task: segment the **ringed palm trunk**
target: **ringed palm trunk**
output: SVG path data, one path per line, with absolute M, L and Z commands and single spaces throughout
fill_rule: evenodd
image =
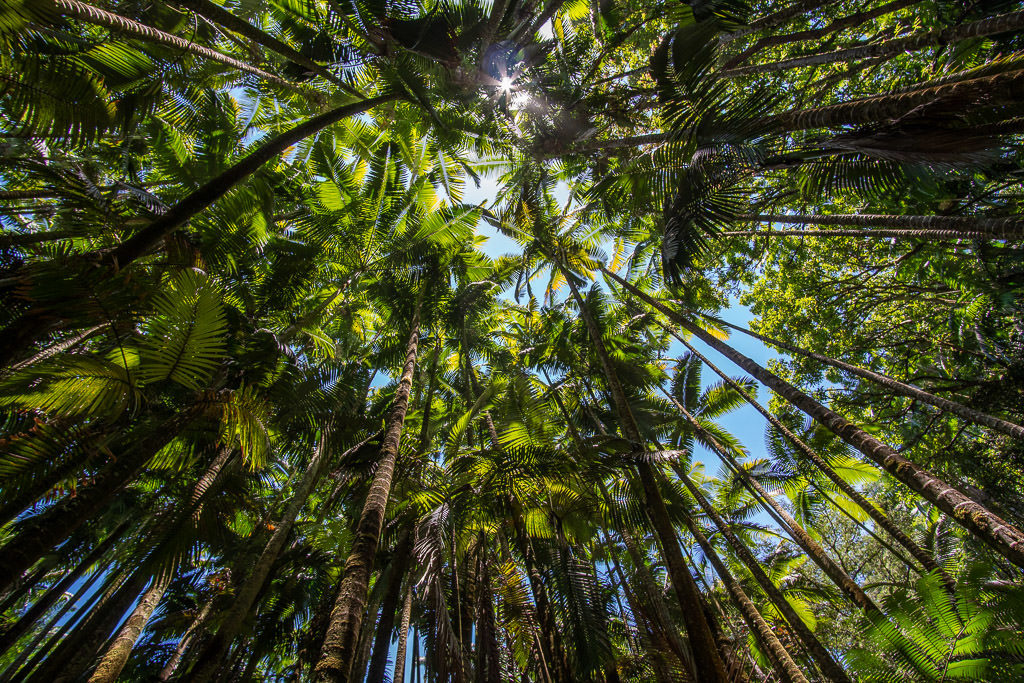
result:
M 879 385 L 896 394 L 910 398 L 935 407 L 969 421 L 995 430 L 1012 437 L 1024 440 L 1024 427 L 1006 420 L 980 412 L 957 402 L 938 396 L 912 385 L 906 384 L 888 376 L 771 338 L 725 321 L 716 321 L 772 346 L 809 358 Z
M 790 683 L 808 683 L 807 679 L 756 607 L 733 576 L 708 540 L 692 520 L 687 516 L 686 523 L 688 529 L 716 571 L 745 622 L 770 660 L 781 680 Z
M 995 234 L 977 232 L 971 233 L 954 230 L 933 230 L 871 229 L 862 229 L 797 230 L 777 230 L 773 229 L 730 231 L 721 232 L 722 237 L 755 237 L 759 236 L 770 237 L 847 237 L 880 239 L 893 238 L 939 240 L 990 239 L 1004 239 Z
M 136 476 L 153 456 L 174 438 L 178 430 L 186 421 L 187 414 L 172 419 L 141 440 L 136 447 L 105 467 L 96 477 L 92 485 L 79 489 L 74 496 L 67 497 L 55 505 L 54 509 L 19 526 L 19 530 L 0 551 L 0 592 L 7 589 L 39 559 L 66 539 L 79 527 L 98 513 Z
M 742 215 L 737 217 L 737 221 L 744 222 L 845 226 L 854 227 L 881 227 L 916 231 L 920 230 L 959 231 L 970 233 L 985 233 L 1004 238 L 1024 236 L 1024 220 L 1016 218 L 993 218 L 973 216 L 938 216 L 916 215 L 857 214 L 806 215 L 779 214 L 769 215 Z
M 733 534 L 729 526 L 702 494 L 701 490 L 681 471 L 680 479 L 696 500 L 701 509 L 709 517 L 768 597 L 784 617 L 826 677 L 830 680 L 845 683 L 852 683 L 851 679 L 795 611 L 781 591 L 765 573 L 758 560 L 742 541 Z
M 215 599 L 211 597 L 206 602 L 200 612 L 179 639 L 171 656 L 157 676 L 157 681 L 164 683 L 171 680 L 177 669 L 194 637 L 201 633 L 212 611 Z
M 338 107 L 299 124 L 271 139 L 229 168 L 194 191 L 139 231 L 112 249 L 83 255 L 83 263 L 98 263 L 102 276 L 111 276 L 154 249 L 164 237 L 207 208 L 257 171 L 265 164 L 298 142 L 345 118 L 360 114 L 380 104 L 397 99 L 397 95 L 387 94 Z M 48 310 L 44 302 L 12 324 L 0 336 L 0 367 L 5 367 L 46 333 L 59 328 L 65 323 L 55 311 Z M 29 265 L 13 273 L 13 278 L 20 281 L 20 286 L 31 287 L 34 277 L 52 277 L 52 273 L 34 273 Z
M 908 551 L 926 570 L 938 573 L 947 586 L 953 586 L 953 582 L 930 554 L 914 541 L 880 510 L 844 479 L 814 450 L 772 414 L 753 396 L 674 331 L 663 326 L 697 357 L 744 398 L 747 403 L 753 407 L 774 427 L 781 433 L 849 498 L 862 509 L 881 528 Z
M 273 84 L 292 90 L 300 90 L 297 85 L 258 68 L 224 54 L 164 32 L 114 13 L 106 11 L 76 0 L 54 0 L 57 10 L 68 16 L 113 30 L 139 40 L 158 44 L 211 60 L 254 75 Z
M 326 435 L 322 435 L 315 452 L 271 536 L 252 569 L 236 593 L 234 600 L 221 621 L 221 626 L 202 649 L 190 674 L 190 680 L 199 683 L 209 680 L 214 676 L 227 649 L 240 632 L 257 598 L 262 591 L 273 566 L 286 542 L 296 519 L 320 477 L 326 459 L 325 446 Z
M 629 290 L 668 316 L 683 328 L 715 349 L 863 454 L 912 490 L 934 505 L 1015 565 L 1024 568 L 1024 532 L 1010 524 L 969 496 L 940 479 L 929 471 L 904 457 L 891 447 L 872 436 L 837 413 L 831 410 L 688 320 L 642 292 L 618 276 L 609 274 Z
M 373 646 L 368 673 L 368 681 L 383 681 L 387 663 L 395 617 L 402 594 L 402 590 L 413 549 L 411 530 L 406 529 L 402 533 L 396 545 L 387 584 L 385 588 L 380 617 L 376 626 L 376 636 Z
M 154 580 L 107 650 L 93 674 L 89 679 L 89 683 L 115 683 L 128 659 L 136 642 L 146 626 L 171 582 L 173 572 L 165 572 Z
M 417 355 L 420 327 L 420 309 L 423 299 L 422 288 L 413 316 L 405 363 L 392 408 L 388 416 L 378 464 L 356 530 L 355 538 L 344 569 L 340 592 L 333 608 L 319 661 L 314 670 L 314 680 L 326 683 L 348 681 L 349 675 L 348 666 L 355 656 L 366 601 L 369 580 L 382 528 L 410 394 Z
M 766 73 L 773 73 L 795 68 L 872 58 L 891 58 L 904 53 L 922 50 L 927 48 L 947 45 L 968 39 L 1024 30 L 1024 12 L 1014 12 L 946 28 L 921 32 L 883 42 L 804 56 L 772 63 L 734 68 L 720 72 L 721 77 L 727 78 Z
M 704 614 L 703 601 L 679 548 L 678 539 L 659 489 L 656 475 L 649 462 L 637 462 L 637 469 L 650 519 L 660 542 L 670 577 L 682 610 L 694 657 L 695 672 L 697 680 L 724 683 L 728 680 L 724 665 L 718 651 L 714 636 Z M 559 266 L 575 299 L 603 368 L 621 424 L 625 438 L 641 449 L 643 441 L 622 387 L 615 372 L 596 323 L 585 305 L 572 276 Z
M 748 25 L 730 34 L 722 35 L 719 40 L 721 44 L 725 44 L 741 37 L 763 30 L 779 26 L 800 15 L 827 5 L 834 4 L 838 0 L 798 0 L 790 5 L 769 15 L 753 21 Z
M 392 677 L 392 683 L 404 683 L 408 638 L 411 618 L 413 591 L 411 584 L 406 590 L 402 609 L 396 655 Z

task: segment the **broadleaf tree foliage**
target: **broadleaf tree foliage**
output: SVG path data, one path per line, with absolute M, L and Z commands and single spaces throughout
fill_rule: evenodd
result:
M 1024 678 L 1024 221 L 1020 209 L 1024 156 L 1024 5 L 1013 0 L 706 0 L 654 1 L 383 0 L 0 0 L 0 681 L 601 681 L 1006 681 Z

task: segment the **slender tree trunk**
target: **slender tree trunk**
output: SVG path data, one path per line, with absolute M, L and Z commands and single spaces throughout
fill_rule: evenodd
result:
M 161 683 L 170 681 L 181 662 L 189 645 L 205 626 L 214 605 L 214 596 L 206 601 L 200 612 L 182 635 L 177 644 L 173 653 L 159 673 L 157 679 Z
M 314 680 L 327 683 L 348 681 L 348 665 L 354 656 L 367 596 L 367 588 L 381 532 L 409 398 L 417 354 L 420 329 L 420 309 L 423 299 L 423 289 L 421 289 L 412 321 L 412 328 L 407 347 L 405 363 L 392 408 L 388 416 L 385 435 L 381 445 L 380 458 L 357 526 L 356 535 L 344 570 L 341 589 L 333 610 L 319 661 L 314 671 Z
M 266 81 L 290 90 L 300 90 L 299 86 L 267 72 L 221 53 L 145 25 L 141 23 L 75 0 L 54 0 L 58 11 L 88 23 L 105 27 L 138 40 L 159 44 L 232 67 L 237 70 L 252 74 Z
M 960 231 L 973 234 L 986 233 L 1003 238 L 1024 236 L 1024 220 L 1017 218 L 994 218 L 973 216 L 900 215 L 852 214 L 811 215 L 774 214 L 770 215 L 742 215 L 737 217 L 738 222 L 746 222 L 861 227 L 880 227 L 914 231 Z
M 58 354 L 76 347 L 84 341 L 98 332 L 110 326 L 106 322 L 89 328 L 70 338 L 52 345 L 40 351 L 31 357 L 25 360 L 10 366 L 9 372 L 17 372 Z
M 951 44 L 971 38 L 983 37 L 1024 30 L 1024 12 L 1014 12 L 942 29 L 929 30 L 877 43 L 804 56 L 767 64 L 753 65 L 720 71 L 720 76 L 727 78 L 766 73 L 775 73 L 794 68 L 827 64 L 843 61 L 848 62 L 867 58 L 892 57 L 905 53 Z
M 914 463 L 835 412 L 827 408 L 769 371 L 677 313 L 666 307 L 610 271 L 605 271 L 631 292 L 652 305 L 682 327 L 725 356 L 784 398 L 869 458 L 873 462 L 931 503 L 1017 566 L 1024 567 L 1024 532 L 1011 525 L 964 493 L 946 483 L 927 470 Z
M 677 537 L 659 488 L 653 468 L 647 462 L 639 461 L 637 467 L 648 514 L 660 542 L 667 567 L 683 613 L 693 652 L 696 678 L 701 681 L 727 681 L 724 665 L 719 655 L 713 634 L 704 616 L 701 597 L 680 550 Z M 603 368 L 625 437 L 639 448 L 643 448 L 643 439 L 637 426 L 625 394 L 612 365 L 599 330 L 579 292 L 572 276 L 559 266 L 575 299 Z
M 854 580 L 841 568 L 794 518 L 776 501 L 774 497 L 760 485 L 710 433 L 705 430 L 689 411 L 677 401 L 668 392 L 664 392 L 677 409 L 719 457 L 736 473 L 751 492 L 782 521 L 781 526 L 788 532 L 801 548 L 834 584 L 842 590 L 853 603 L 863 610 L 880 615 L 880 609 Z M 684 477 L 685 473 L 678 471 L 679 476 Z
M 817 40 L 832 33 L 858 26 L 868 21 L 916 4 L 922 0 L 894 0 L 870 10 L 859 11 L 847 16 L 834 20 L 825 27 L 800 31 L 789 34 L 774 34 L 760 39 L 753 45 L 726 63 L 724 68 L 729 69 L 739 65 L 764 48 L 796 42 Z
M 486 540 L 482 531 L 478 537 L 477 600 L 476 612 L 477 616 L 476 629 L 476 664 L 475 671 L 477 683 L 501 683 L 501 671 L 491 583 L 485 548 Z
M 129 526 L 127 522 L 122 522 L 77 565 L 33 604 L 15 623 L 0 636 L 0 654 L 4 653 L 32 628 L 35 624 L 78 580 L 84 573 L 105 556 L 112 546 L 119 541 Z
M 1019 103 L 1024 87 L 1024 70 L 1017 70 L 899 93 L 874 96 L 816 108 L 791 110 L 769 117 L 760 123 L 777 132 L 789 132 L 808 129 L 852 125 L 863 125 L 895 120 L 916 110 L 940 103 L 946 108 L 963 106 L 967 111 L 973 103 L 983 102 L 989 107 Z
M 687 516 L 686 521 L 688 529 L 719 576 L 748 627 L 771 662 L 780 679 L 789 683 L 807 683 L 807 679 L 756 607 L 733 576 L 708 540 L 693 521 Z
M 989 233 L 970 233 L 954 230 L 911 230 L 889 229 L 840 229 L 818 230 L 785 230 L 764 229 L 758 230 L 727 231 L 720 233 L 722 237 L 829 237 L 833 238 L 846 237 L 881 239 L 893 238 L 935 240 L 968 240 L 973 239 L 988 240 L 1005 238 Z
M 76 529 L 103 509 L 141 470 L 154 455 L 172 440 L 187 419 L 188 412 L 172 419 L 145 437 L 131 450 L 106 466 L 96 477 L 92 485 L 79 488 L 75 495 L 66 497 L 45 514 L 19 524 L 17 533 L 0 551 L 0 591 L 8 589 L 19 577 L 44 555 L 70 536 Z
M 765 573 L 758 560 L 742 541 L 733 534 L 729 526 L 685 473 L 680 472 L 680 479 L 705 513 L 710 518 L 736 554 L 748 569 L 759 585 L 789 624 L 828 679 L 844 683 L 852 683 L 851 679 L 795 611 L 780 590 Z
M 741 37 L 763 30 L 779 26 L 800 15 L 819 8 L 833 4 L 838 0 L 798 0 L 792 4 L 766 16 L 751 22 L 749 25 L 730 34 L 724 34 L 719 39 L 721 44 L 725 44 Z
M 806 357 L 875 383 L 896 394 L 910 398 L 935 407 L 969 421 L 993 429 L 1013 438 L 1024 440 L 1024 427 L 1006 420 L 980 412 L 951 400 L 940 397 L 912 385 L 906 384 L 888 376 L 771 338 L 733 324 L 723 321 L 716 321 L 777 348 Z
M 166 572 L 153 579 L 152 583 L 107 650 L 93 674 L 89 679 L 89 683 L 115 683 L 128 659 L 136 642 L 146 626 L 171 582 L 173 572 Z
M 391 562 L 390 574 L 385 588 L 380 617 L 376 626 L 376 637 L 373 647 L 368 675 L 368 681 L 383 681 L 386 669 L 395 617 L 399 601 L 403 594 L 402 589 L 413 551 L 412 535 L 410 529 L 405 529 L 396 544 Z
M 218 630 L 202 649 L 190 674 L 190 681 L 200 683 L 210 680 L 215 674 L 229 646 L 242 630 L 257 598 L 262 591 L 272 569 L 289 536 L 295 521 L 320 477 L 326 460 L 326 434 L 322 434 L 314 454 L 266 545 L 239 589 L 220 623 Z
M 405 673 L 408 638 L 411 618 L 413 591 L 412 584 L 406 590 L 402 609 L 396 654 L 392 679 L 392 683 L 405 683 Z

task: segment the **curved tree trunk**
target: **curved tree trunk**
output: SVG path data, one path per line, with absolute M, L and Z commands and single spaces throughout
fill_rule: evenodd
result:
M 93 674 L 89 679 L 89 683 L 115 683 L 128 659 L 136 642 L 146 626 L 171 582 L 173 572 L 165 572 L 154 580 L 107 650 Z
M 808 683 L 807 679 L 756 607 L 733 576 L 710 543 L 692 520 L 687 516 L 686 523 L 688 529 L 719 576 L 745 622 L 772 663 L 773 667 L 783 681 L 790 683 Z
M 210 597 L 206 602 L 200 612 L 179 639 L 171 656 L 157 676 L 157 681 L 164 683 L 171 680 L 184 656 L 186 651 L 192 640 L 203 628 L 213 608 L 214 598 Z
M 809 225 L 828 225 L 858 227 L 876 227 L 893 228 L 901 230 L 954 231 L 962 231 L 968 233 L 987 233 L 1001 238 L 1024 237 L 1024 220 L 1017 218 L 993 218 L 977 216 L 942 216 L 851 214 L 811 215 L 774 214 L 770 215 L 739 215 L 737 221 L 744 222 L 775 223 Z
M 292 90 L 299 90 L 299 86 L 267 72 L 229 56 L 111 12 L 106 11 L 76 0 L 55 0 L 57 10 L 64 14 L 92 24 L 102 26 L 135 39 L 162 45 L 208 59 L 254 75 L 273 84 Z
M 884 57 L 891 58 L 904 53 L 947 45 L 971 38 L 991 36 L 1024 29 L 1024 12 L 1013 12 L 943 29 L 936 29 L 878 43 L 803 56 L 772 63 L 734 68 L 720 72 L 720 76 L 727 78 L 766 73 L 772 73 L 800 67 L 830 64 L 835 62 Z
M 1024 90 L 1024 70 L 1018 70 L 893 94 L 873 96 L 816 108 L 791 110 L 764 119 L 761 124 L 777 132 L 789 132 L 814 128 L 872 124 L 897 119 L 917 109 L 942 102 L 943 109 L 957 108 L 968 109 L 975 103 L 984 102 L 986 106 L 994 106 L 1018 103 Z
M 761 39 L 725 64 L 723 69 L 730 69 L 739 65 L 764 48 L 782 45 L 794 42 L 817 40 L 829 34 L 857 26 L 880 16 L 892 13 L 918 3 L 922 0 L 894 0 L 871 10 L 859 11 L 847 16 L 835 20 L 821 28 L 799 31 L 789 34 L 778 34 L 770 35 Z
M 654 470 L 648 462 L 639 461 L 637 467 L 649 518 L 659 539 L 670 577 L 683 613 L 693 652 L 697 680 L 711 682 L 718 681 L 725 683 L 728 678 L 711 629 L 704 616 L 703 601 L 680 550 L 677 537 L 659 488 Z M 604 371 L 625 438 L 641 449 L 643 440 L 622 387 L 612 365 L 599 330 L 584 302 L 574 281 L 574 276 L 558 265 L 576 301 Z
M 862 453 L 879 466 L 955 520 L 965 528 L 1016 565 L 1024 568 L 1024 533 L 967 495 L 943 481 L 924 468 L 914 463 L 835 412 L 831 410 L 688 320 L 642 292 L 610 271 L 605 271 L 629 290 L 668 316 L 679 325 L 728 358 L 798 408 Z
M 757 379 L 869 458 L 873 462 L 948 515 L 1014 564 L 1024 567 L 1024 532 L 1011 525 L 970 497 L 946 483 L 927 470 L 907 459 L 888 446 L 833 411 L 827 408 L 744 355 L 646 294 L 615 274 L 604 270 L 628 290 L 656 308 L 682 327 L 728 358 Z
M 702 510 L 712 521 L 738 557 L 748 569 L 759 585 L 786 620 L 820 668 L 822 672 L 829 680 L 845 683 L 853 683 L 849 676 L 807 626 L 786 599 L 782 592 L 765 573 L 758 560 L 742 541 L 733 534 L 729 526 L 684 472 L 680 472 L 680 480 L 695 499 Z
M 392 677 L 392 683 L 404 683 L 408 638 L 411 618 L 413 591 L 411 584 L 406 590 L 401 616 L 395 662 Z
M 716 320 L 720 323 L 777 348 L 809 358 L 879 385 L 892 392 L 930 405 L 969 421 L 995 430 L 1012 437 L 1024 440 L 1024 427 L 1006 420 L 980 412 L 951 400 L 940 397 L 912 385 L 906 384 L 888 376 L 771 338 L 730 323 Z
M 386 510 L 415 368 L 420 330 L 420 309 L 423 298 L 422 288 L 412 320 L 412 330 L 407 344 L 405 364 L 391 410 L 388 416 L 378 464 L 357 527 L 355 538 L 344 570 L 340 593 L 333 610 L 319 661 L 314 671 L 314 680 L 327 683 L 348 681 L 349 675 L 348 667 L 354 657 L 366 602 L 368 585 Z

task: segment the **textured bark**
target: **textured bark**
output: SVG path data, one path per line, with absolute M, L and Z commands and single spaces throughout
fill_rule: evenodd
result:
M 916 110 L 918 114 L 932 106 L 947 109 L 969 109 L 971 105 L 983 104 L 989 106 L 1019 103 L 1024 91 L 1024 70 L 1016 70 L 1003 73 L 898 93 L 868 97 L 838 104 L 809 109 L 792 110 L 769 117 L 761 122 L 765 126 L 778 132 L 785 132 L 828 127 L 871 124 L 898 119 Z
M 756 607 L 733 576 L 708 540 L 692 520 L 687 518 L 687 527 L 724 584 L 732 600 L 761 647 L 771 661 L 781 680 L 791 683 L 808 683 L 807 679 Z
M 696 500 L 699 506 L 712 521 L 737 556 L 751 573 L 755 580 L 786 620 L 824 674 L 829 680 L 844 683 L 852 683 L 852 680 L 807 626 L 786 599 L 783 593 L 771 580 L 764 571 L 757 559 L 741 540 L 733 534 L 730 527 L 707 500 L 699 489 L 684 472 L 680 472 L 680 479 Z
M 752 21 L 749 25 L 730 34 L 726 34 L 720 37 L 720 43 L 725 44 L 739 38 L 762 30 L 779 26 L 800 15 L 824 6 L 832 5 L 838 0 L 798 0 L 791 5 L 759 19 Z
M 420 330 L 420 310 L 423 294 L 421 290 L 412 321 L 412 330 L 408 341 L 405 363 L 394 401 L 386 422 L 385 435 L 381 445 L 380 458 L 356 530 L 355 538 L 344 570 L 340 593 L 333 610 L 319 661 L 314 670 L 314 680 L 322 682 L 344 682 L 349 680 L 348 666 L 354 657 L 367 597 L 367 590 L 386 510 L 415 368 Z
M 764 48 L 796 42 L 817 40 L 829 34 L 857 26 L 878 17 L 886 15 L 917 3 L 922 0 L 894 0 L 871 10 L 860 11 L 853 14 L 835 20 L 822 28 L 805 30 L 787 34 L 774 34 L 760 39 L 751 46 L 725 64 L 723 69 L 729 69 L 739 65 Z
M 877 239 L 892 238 L 936 240 L 1002 239 L 1003 237 L 989 233 L 970 233 L 953 230 L 910 230 L 888 229 L 869 229 L 795 230 L 778 230 L 770 229 L 758 230 L 726 231 L 719 234 L 724 237 L 844 237 L 867 238 Z
M 710 627 L 705 618 L 702 599 L 679 548 L 678 539 L 657 483 L 655 472 L 649 463 L 640 460 L 637 467 L 648 515 L 658 537 L 671 580 L 682 610 L 694 657 L 695 677 L 701 681 L 725 683 L 728 679 Z M 625 438 L 642 449 L 643 439 L 603 342 L 600 331 L 585 305 L 571 274 L 561 270 L 569 285 L 603 368 Z
M 947 587 L 952 587 L 954 583 L 932 556 L 910 538 L 883 513 L 848 483 L 815 451 L 773 415 L 746 390 L 673 331 L 673 335 L 697 357 L 709 367 L 744 398 L 746 402 L 756 409 L 763 416 L 844 493 L 867 513 L 879 527 L 885 530 L 917 559 L 927 571 L 935 572 L 941 576 Z
M 223 657 L 231 643 L 241 631 L 257 598 L 262 591 L 271 570 L 286 542 L 296 519 L 322 473 L 325 459 L 325 437 L 321 436 L 316 450 L 280 519 L 274 527 L 274 531 L 248 575 L 236 593 L 234 600 L 221 620 L 219 629 L 202 649 L 190 674 L 190 680 L 196 683 L 210 680 L 214 676 Z
M 34 626 L 46 613 L 78 580 L 84 573 L 101 559 L 114 544 L 118 542 L 129 526 L 125 521 L 115 529 L 66 575 L 49 589 L 8 629 L 0 637 L 0 654 L 4 653 Z
M 368 673 L 368 681 L 383 681 L 391 643 L 393 627 L 398 605 L 403 593 L 402 588 L 412 555 L 412 535 L 407 528 L 402 533 L 396 545 L 391 562 L 392 566 L 385 589 L 380 616 L 376 628 L 376 638 L 373 646 Z
M 188 647 L 196 635 L 201 633 L 212 611 L 215 599 L 211 597 L 206 602 L 200 612 L 182 635 L 177 644 L 173 653 L 159 673 L 157 679 L 160 683 L 165 683 L 171 680 L 181 662 Z
M 910 488 L 932 503 L 1017 565 L 1024 561 L 1024 534 L 966 495 L 943 482 L 926 470 L 904 458 L 890 447 L 875 439 L 833 411 L 829 410 L 772 373 L 709 334 L 660 302 L 654 299 L 615 274 L 605 270 L 607 274 L 637 296 L 701 339 L 841 438 Z M 829 467 L 821 468 L 848 495 L 856 501 L 927 567 L 926 561 L 935 567 L 934 560 L 915 551 L 916 546 L 903 534 Z M 824 463 L 814 452 L 775 419 L 774 423 L 808 458 Z
M 154 579 L 149 589 L 145 592 L 134 610 L 120 630 L 89 679 L 89 683 L 115 683 L 129 657 L 136 642 L 146 626 L 171 582 L 172 572 L 167 572 Z
M 476 660 L 475 673 L 477 683 L 501 683 L 500 657 L 499 653 L 491 582 L 485 549 L 486 540 L 481 532 L 478 545 L 476 625 Z
M 70 338 L 60 342 L 51 345 L 25 360 L 10 366 L 8 372 L 16 372 L 53 356 L 59 353 L 70 350 L 98 332 L 108 327 L 108 323 L 104 323 L 89 328 Z
M 772 215 L 743 215 L 736 217 L 739 222 L 775 223 L 809 225 L 828 225 L 858 227 L 880 227 L 904 230 L 959 231 L 975 234 L 984 233 L 1003 238 L 1024 237 L 1024 220 L 1017 218 L 994 218 L 974 216 L 875 215 L 871 214 L 796 215 L 784 214 Z
M 766 73 L 773 73 L 795 68 L 871 58 L 892 57 L 908 52 L 947 45 L 971 38 L 991 36 L 1024 29 L 1024 12 L 1015 12 L 988 18 L 948 28 L 925 31 L 877 43 L 804 56 L 767 64 L 746 66 L 722 71 L 719 75 L 726 78 Z
M 17 533 L 0 551 L 0 591 L 6 590 L 39 559 L 66 539 L 80 526 L 99 512 L 135 477 L 155 454 L 172 440 L 185 420 L 185 416 L 179 416 L 164 424 L 142 439 L 135 448 L 107 465 L 96 477 L 92 485 L 79 488 L 75 495 L 64 498 L 45 514 L 19 525 Z
M 969 421 L 993 429 L 1013 438 L 1024 440 L 1024 427 L 1000 418 L 983 413 L 951 400 L 937 396 L 917 387 L 899 381 L 888 376 L 771 338 L 723 321 L 719 321 L 729 327 L 777 348 L 809 358 L 879 385 L 896 394 L 910 398 L 935 407 Z
M 297 85 L 258 68 L 221 53 L 145 25 L 141 23 L 75 0 L 54 0 L 58 11 L 86 22 L 105 27 L 117 32 L 126 34 L 135 39 L 159 44 L 211 60 L 254 75 L 273 84 L 292 90 L 298 89 Z
M 406 589 L 401 616 L 395 662 L 392 677 L 392 683 L 404 683 L 408 639 L 411 617 L 413 590 L 411 585 Z
M 971 497 L 946 483 L 924 468 L 910 461 L 890 447 L 804 393 L 688 320 L 642 292 L 610 271 L 605 271 L 623 286 L 661 311 L 682 327 L 722 354 L 856 449 L 898 480 L 933 504 L 1014 564 L 1024 567 L 1024 532 L 1004 520 Z

